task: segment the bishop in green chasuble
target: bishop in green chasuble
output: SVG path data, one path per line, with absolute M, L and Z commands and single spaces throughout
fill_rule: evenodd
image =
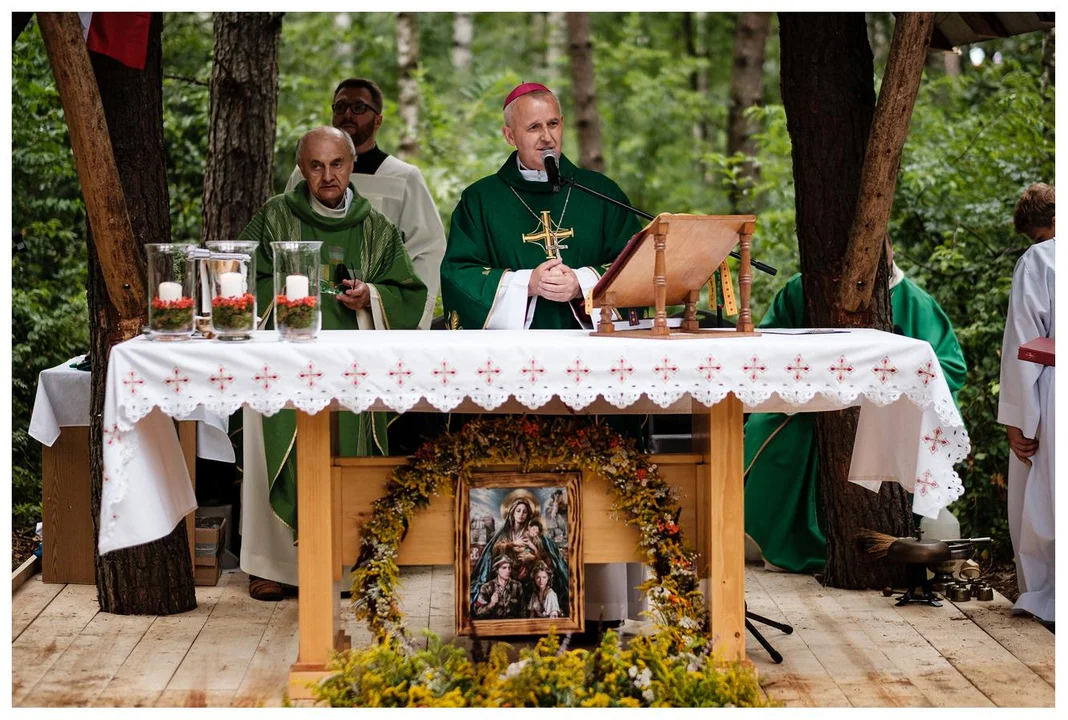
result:
M 642 228 L 636 216 L 584 192 L 566 187 L 554 193 L 548 182 L 525 179 L 514 151 L 494 175 L 483 178 L 465 190 L 453 214 L 447 248 L 441 267 L 443 308 L 451 325 L 469 329 L 517 328 L 562 329 L 581 327 L 583 299 L 632 236 Z M 544 241 L 524 240 L 524 236 L 544 235 L 543 211 L 549 212 L 550 222 L 559 239 L 561 261 L 577 274 L 583 295 L 569 302 L 556 302 L 540 297 L 523 298 L 526 302 L 519 316 L 534 303 L 533 316 L 526 324 L 509 323 L 502 302 L 509 273 L 532 270 L 548 260 Z M 559 161 L 561 175 L 629 205 L 628 197 L 612 180 L 598 173 L 577 167 L 563 154 Z
M 765 562 L 779 569 L 795 572 L 819 572 L 826 564 L 826 540 L 820 526 L 822 519 L 817 488 L 819 470 L 814 414 L 759 413 L 751 415 L 744 428 L 745 507 L 745 531 L 760 548 Z M 890 286 L 892 318 L 896 330 L 905 336 L 928 341 L 933 348 L 954 398 L 966 378 L 966 363 L 949 319 L 934 299 L 901 273 L 892 262 Z M 776 328 L 807 328 L 801 275 L 797 274 L 776 294 L 759 327 Z
M 321 295 L 323 330 L 417 329 L 428 291 L 416 275 L 397 228 L 349 184 L 345 196 L 348 201 L 335 210 L 322 207 L 309 192 L 308 182 L 301 182 L 290 192 L 271 198 L 242 231 L 240 239 L 260 242 L 256 255 L 257 281 L 257 303 L 263 315 L 274 301 L 272 242 L 290 240 L 321 241 L 322 265 L 333 268 L 338 262 L 355 269 L 369 289 L 369 306 L 361 324 L 357 313 L 344 306 L 334 294 Z M 295 411 L 284 410 L 262 420 L 271 506 L 277 516 L 289 527 L 296 531 L 296 504 Z M 386 427 L 388 419 L 385 413 L 341 413 L 338 418 L 338 446 L 342 456 L 388 455 Z M 269 313 L 268 329 L 273 327 L 273 313 Z M 334 277 L 322 278 L 332 286 Z

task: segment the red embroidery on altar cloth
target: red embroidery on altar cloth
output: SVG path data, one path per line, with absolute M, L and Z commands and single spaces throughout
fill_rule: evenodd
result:
M 117 424 L 113 424 L 110 428 L 106 428 L 102 431 L 106 439 L 107 445 L 111 446 L 115 444 L 121 444 L 122 440 L 122 437 Z
M 894 376 L 898 372 L 897 368 L 891 365 L 887 355 L 880 362 L 880 363 L 872 369 L 873 373 L 880 375 L 880 382 L 884 384 L 887 380 L 887 375 Z
M 265 392 L 269 391 L 271 383 L 276 382 L 279 378 L 278 374 L 273 372 L 266 363 L 261 370 L 253 378 L 257 384 L 261 384 Z
M 926 443 L 931 443 L 929 449 L 932 454 L 936 453 L 938 449 L 950 445 L 949 441 L 945 436 L 941 428 L 940 427 L 935 429 L 933 433 L 929 432 L 923 436 L 923 441 Z
M 698 370 L 704 375 L 706 380 L 711 380 L 713 376 L 722 370 L 722 367 L 711 354 L 698 366 Z
M 626 376 L 634 372 L 633 366 L 628 366 L 624 358 L 620 357 L 618 362 L 618 366 L 611 368 L 609 372 L 613 374 L 618 374 L 618 378 L 621 385 L 625 382 Z
M 477 368 L 476 372 L 481 378 L 485 380 L 487 385 L 492 385 L 495 378 L 501 373 L 501 369 L 493 363 L 492 359 L 487 359 L 484 367 Z
M 576 358 L 573 366 L 568 366 L 565 371 L 578 385 L 590 372 L 589 367 L 582 365 L 581 360 Z
M 539 375 L 545 372 L 544 368 L 538 366 L 534 358 L 530 358 L 527 366 L 521 368 L 521 372 L 525 377 L 529 378 L 530 382 L 532 385 L 536 383 Z
M 164 383 L 168 385 L 176 394 L 180 393 L 182 386 L 190 382 L 190 377 L 181 375 L 180 369 L 175 365 L 170 376 L 164 380 Z
M 654 367 L 654 371 L 659 375 L 664 382 L 668 381 L 670 377 L 677 373 L 679 369 L 677 366 L 671 364 L 671 360 L 666 356 L 662 358 L 660 365 Z
M 751 380 L 756 381 L 760 375 L 767 371 L 767 367 L 755 354 L 742 367 L 742 370 L 749 376 Z
M 145 379 L 140 378 L 132 369 L 122 381 L 123 384 L 129 389 L 131 396 L 135 396 L 139 387 L 145 384 Z
M 234 382 L 234 376 L 231 374 L 227 374 L 223 365 L 220 364 L 217 375 L 209 376 L 209 382 L 214 385 L 218 385 L 219 392 L 225 392 L 227 384 Z
M 932 478 L 930 471 L 925 471 L 922 477 L 917 477 L 915 482 L 919 492 L 923 496 L 927 496 L 929 489 L 937 489 L 939 486 Z
M 412 371 L 407 369 L 402 361 L 398 361 L 395 369 L 388 372 L 388 375 L 396 381 L 399 387 L 403 387 L 404 381 L 412 375 Z
M 309 361 L 306 369 L 301 371 L 298 375 L 302 381 L 306 383 L 309 389 L 313 388 L 317 380 L 321 379 L 323 372 L 316 370 L 313 362 Z
M 829 369 L 835 376 L 838 382 L 842 383 L 847 375 L 854 373 L 854 368 L 850 363 L 849 365 L 843 355 L 840 355 L 836 363 L 831 365 Z
M 354 387 L 359 387 L 360 380 L 368 375 L 367 371 L 361 369 L 358 362 L 353 362 L 351 365 L 351 370 L 344 371 L 343 376 L 349 379 Z
M 921 378 L 924 385 L 927 386 L 929 382 L 935 378 L 936 374 L 934 370 L 932 361 L 928 361 L 923 365 L 922 365 L 917 369 L 916 374 Z
M 430 372 L 439 380 L 443 386 L 447 385 L 450 380 L 456 375 L 456 370 L 448 365 L 447 360 L 441 360 L 440 368 L 436 368 Z
M 805 362 L 799 353 L 794 360 L 784 368 L 793 376 L 794 381 L 800 381 L 811 369 L 809 365 Z

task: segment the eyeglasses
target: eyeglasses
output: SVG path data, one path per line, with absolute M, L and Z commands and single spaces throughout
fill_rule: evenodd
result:
M 351 111 L 354 115 L 362 115 L 368 111 L 371 111 L 379 115 L 379 110 L 361 101 L 357 101 L 353 103 L 337 102 L 332 105 L 332 110 L 335 115 L 344 115 L 347 111 Z

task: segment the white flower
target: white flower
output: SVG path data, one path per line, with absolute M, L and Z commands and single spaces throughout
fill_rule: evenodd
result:
M 637 671 L 638 673 L 637 667 L 632 665 L 628 669 L 628 674 L 631 678 L 635 678 L 637 675 Z
M 649 688 L 643 691 L 642 696 L 647 702 L 651 703 L 654 701 L 655 695 L 652 690 L 653 689 Z
M 522 670 L 529 662 L 529 658 L 512 663 L 508 666 L 504 675 L 504 679 L 510 679 L 518 676 Z

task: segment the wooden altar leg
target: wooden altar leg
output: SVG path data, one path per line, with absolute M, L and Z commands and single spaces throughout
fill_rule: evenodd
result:
M 296 427 L 298 524 L 299 636 L 298 660 L 290 670 L 290 692 L 293 697 L 308 697 L 308 691 L 301 681 L 312 679 L 324 669 L 334 645 L 339 623 L 339 604 L 340 592 L 335 582 L 335 549 L 335 533 L 336 513 L 333 505 L 335 492 L 332 481 L 330 453 L 330 413 L 324 410 L 312 416 L 298 410 Z
M 197 423 L 193 421 L 181 421 L 177 423 L 180 443 L 193 490 L 195 493 L 196 481 L 196 461 Z M 195 545 L 196 509 L 188 514 L 185 519 L 187 535 L 194 575 L 195 575 Z
M 705 412 L 700 405 L 694 415 L 694 450 L 704 456 L 705 477 L 698 475 L 698 543 L 708 571 L 708 590 L 706 598 L 712 636 L 717 638 L 715 647 L 727 659 L 741 659 L 745 657 L 744 596 L 744 503 L 743 480 L 743 411 L 741 402 L 733 395 L 729 396 Z

